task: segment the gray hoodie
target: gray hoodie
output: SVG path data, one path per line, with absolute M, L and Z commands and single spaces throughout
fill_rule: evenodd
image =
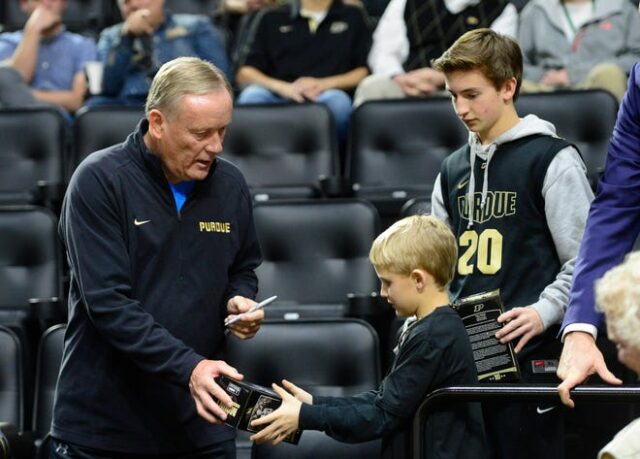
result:
M 590 70 L 600 63 L 611 63 L 616 64 L 628 73 L 635 62 L 640 59 L 640 16 L 637 9 L 627 0 L 595 0 L 592 18 L 580 28 L 573 42 L 568 40 L 563 29 L 564 12 L 559 0 L 531 0 L 523 10 L 520 17 L 518 36 L 518 42 L 522 50 L 524 59 L 524 79 L 538 82 L 546 70 L 566 68 L 572 84 L 583 82 Z
M 562 267 L 555 280 L 544 289 L 537 302 L 531 305 L 541 317 L 545 330 L 550 326 L 561 322 L 568 303 L 574 266 L 593 194 L 586 176 L 586 168 L 578 152 L 572 147 L 567 147 L 559 152 L 551 162 L 546 173 L 541 192 L 545 203 L 546 220 Z M 482 184 L 483 204 L 489 189 L 488 170 L 497 146 L 524 137 L 535 134 L 556 135 L 555 127 L 550 123 L 541 119 L 534 115 L 528 115 L 520 120 L 518 124 L 498 137 L 490 145 L 482 145 L 475 133 L 469 132 L 470 160 L 472 172 L 475 158 L 479 157 L 487 163 L 483 177 L 476 177 L 472 173 L 469 182 L 469 193 L 472 197 L 478 183 Z M 435 181 L 431 202 L 433 214 L 451 227 L 452 223 L 444 204 L 441 186 L 441 178 L 439 173 Z M 526 305 L 506 305 L 509 309 L 513 307 Z

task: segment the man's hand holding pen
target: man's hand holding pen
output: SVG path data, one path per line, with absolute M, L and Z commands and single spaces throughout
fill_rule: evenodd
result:
M 264 312 L 262 308 L 254 308 L 259 304 L 250 299 L 240 296 L 235 296 L 230 299 L 227 304 L 227 310 L 229 314 L 225 322 L 228 331 L 241 339 L 248 339 L 253 337 L 258 331 L 264 318 Z

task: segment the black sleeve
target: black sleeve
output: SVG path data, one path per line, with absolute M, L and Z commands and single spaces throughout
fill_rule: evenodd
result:
M 324 396 L 313 396 L 313 405 L 327 405 L 338 406 L 342 405 L 349 406 L 355 400 L 369 400 L 374 401 L 376 396 L 378 392 L 375 390 L 365 392 L 351 396 L 338 397 Z
M 244 232 L 240 248 L 229 271 L 229 283 L 225 295 L 225 307 L 228 300 L 237 294 L 249 298 L 255 298 L 258 287 L 258 280 L 254 270 L 262 263 L 262 256 L 254 225 L 253 214 L 250 194 L 246 183 L 243 183 L 243 202 L 240 211 L 239 225 L 244 228 Z
M 357 11 L 353 12 L 355 17 L 354 23 L 356 31 L 355 35 L 353 54 L 353 68 L 366 67 L 368 68 L 368 64 L 367 60 L 372 44 L 372 37 L 371 32 L 366 22 L 363 11 L 359 8 L 353 8 Z
M 303 405 L 300 414 L 300 429 L 322 430 L 337 440 L 347 442 L 357 442 L 366 441 L 385 436 L 398 429 L 402 421 L 413 416 L 417 408 L 432 386 L 434 376 L 438 373 L 442 358 L 441 350 L 433 346 L 418 334 L 409 338 L 402 347 L 395 367 L 383 381 L 379 391 L 365 393 L 360 396 L 333 399 L 323 397 L 320 401 L 324 404 Z
M 255 18 L 258 23 L 251 41 L 251 44 L 244 61 L 242 65 L 254 67 L 269 76 L 270 70 L 268 54 L 269 47 L 268 44 L 268 26 L 271 16 L 268 12 Z
M 317 400 L 314 396 L 314 405 L 303 404 L 300 411 L 299 428 L 305 430 L 320 430 L 339 441 L 346 442 L 361 442 L 381 437 L 386 431 L 395 429 L 400 420 L 379 409 L 376 403 L 377 392 L 365 392 L 365 393 L 349 397 L 323 397 Z
M 132 295 L 131 265 L 124 234 L 125 216 L 112 186 L 104 176 L 86 167 L 76 173 L 67 191 L 60 222 L 60 231 L 66 247 L 72 271 L 72 281 L 77 283 L 89 319 L 100 335 L 113 347 L 129 358 L 145 372 L 157 374 L 181 384 L 187 384 L 192 370 L 203 357 L 198 354 L 158 324 Z

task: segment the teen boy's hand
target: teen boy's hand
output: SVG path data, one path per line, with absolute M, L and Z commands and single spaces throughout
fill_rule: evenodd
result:
M 534 308 L 529 306 L 525 307 L 516 307 L 500 315 L 497 319 L 499 323 L 507 323 L 502 329 L 495 334 L 502 344 L 507 343 L 519 337 L 520 338 L 514 350 L 517 354 L 521 351 L 530 339 L 544 331 L 543 323 L 538 313 Z
M 251 436 L 250 440 L 254 441 L 259 444 L 270 440 L 274 446 L 278 444 L 298 429 L 300 409 L 302 402 L 279 386 L 275 383 L 271 385 L 273 389 L 282 399 L 282 403 L 279 408 L 270 414 L 260 418 L 251 422 L 252 427 L 266 426 L 259 432 Z

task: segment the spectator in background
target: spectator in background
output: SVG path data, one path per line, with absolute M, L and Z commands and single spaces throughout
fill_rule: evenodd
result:
M 257 27 L 249 53 L 237 73 L 237 84 L 246 86 L 237 99 L 237 104 L 299 102 L 316 102 L 325 104 L 332 113 L 337 125 L 339 138 L 345 140 L 353 104 L 349 94 L 368 73 L 366 59 L 370 46 L 370 35 L 362 10 L 357 7 L 345 4 L 340 0 L 293 0 L 291 4 L 268 11 L 263 15 Z
M 219 35 L 207 17 L 198 15 L 174 14 L 164 8 L 164 0 L 118 0 L 119 5 L 124 21 L 102 31 L 98 43 L 98 55 L 104 66 L 102 94 L 88 100 L 87 105 L 143 105 L 150 87 L 151 81 L 161 65 L 178 57 L 198 57 L 214 64 L 230 79 L 231 69 L 225 47 Z
M 95 44 L 88 38 L 66 31 L 61 19 L 66 8 L 66 0 L 20 0 L 20 6 L 29 17 L 22 31 L 4 33 L 0 34 L 0 106 L 11 107 L 23 107 L 53 104 L 62 108 L 66 114 L 75 112 L 83 103 L 87 87 L 84 72 L 85 63 L 96 58 Z
M 453 44 L 458 37 L 470 30 L 483 27 L 490 27 L 498 32 L 515 37 L 517 29 L 517 11 L 515 6 L 508 1 L 498 0 L 483 1 L 475 0 L 391 0 L 381 18 L 373 35 L 373 44 L 368 60 L 372 75 L 363 80 L 358 87 L 355 96 L 355 106 L 359 105 L 367 100 L 410 97 L 427 97 L 444 88 L 444 77 L 442 73 L 431 68 L 431 60 L 438 57 Z
M 522 11 L 518 36 L 518 40 L 524 55 L 524 73 L 522 91 L 546 91 L 565 88 L 586 89 L 598 88 L 610 91 L 618 100 L 622 99 L 626 86 L 627 75 L 633 65 L 640 57 L 640 15 L 635 7 L 627 0 L 596 1 L 592 0 L 531 0 Z
M 596 299 L 599 310 L 605 314 L 609 339 L 617 343 L 619 361 L 623 363 L 640 376 L 640 252 L 629 254 L 623 263 L 607 272 L 604 277 L 596 282 Z M 601 450 L 598 459 L 612 459 L 635 458 L 640 457 L 640 418 L 630 424 L 617 434 L 615 438 Z

